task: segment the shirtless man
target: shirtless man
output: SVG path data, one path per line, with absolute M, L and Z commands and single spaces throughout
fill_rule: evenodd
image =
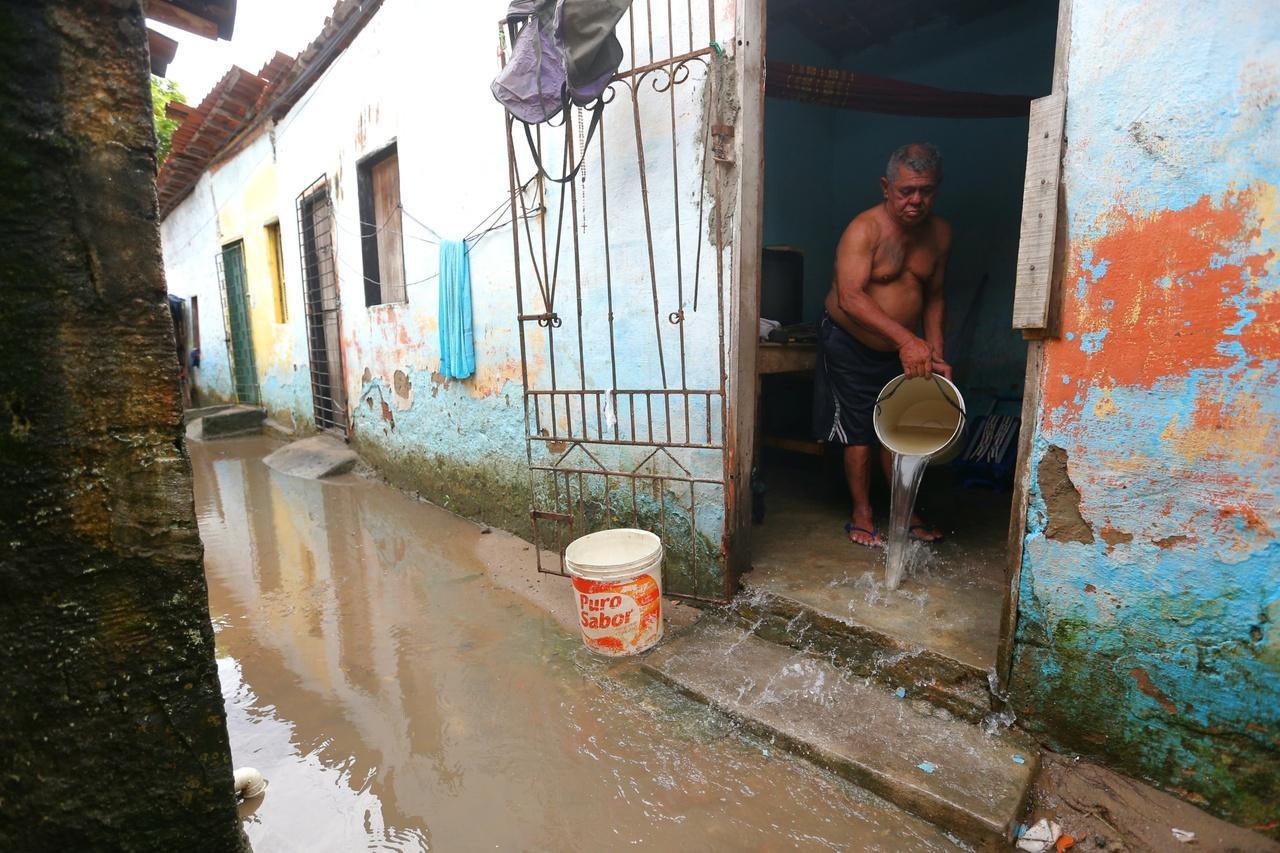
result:
M 912 143 L 893 152 L 880 183 L 885 201 L 853 218 L 837 247 L 833 285 L 825 301 L 825 313 L 820 326 L 814 426 L 820 439 L 844 445 L 844 468 L 853 503 L 852 521 L 845 527 L 851 541 L 870 548 L 884 547 L 884 539 L 874 524 L 869 495 L 870 466 L 875 435 L 871 420 L 875 401 L 884 385 L 901 372 L 910 377 L 930 377 L 934 371 L 950 380 L 952 371 L 943 358 L 944 297 L 943 278 L 951 241 L 950 225 L 930 214 L 942 176 L 941 154 L 931 143 Z M 912 536 L 925 541 L 941 539 L 941 533 L 912 516 Z M 881 447 L 880 461 L 888 478 L 892 473 L 891 453 Z

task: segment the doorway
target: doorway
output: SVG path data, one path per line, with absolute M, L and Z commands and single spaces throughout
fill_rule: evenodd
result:
M 348 429 L 347 399 L 341 342 L 341 305 L 334 266 L 331 200 L 326 180 L 322 177 L 298 195 L 297 206 L 302 264 L 314 420 L 319 430 L 335 430 L 345 439 Z
M 768 6 L 764 121 L 763 254 L 758 296 L 761 317 L 781 325 L 757 345 L 757 431 L 753 459 L 752 570 L 741 579 L 745 586 L 786 596 L 820 612 L 986 671 L 996 670 L 1008 584 L 1006 565 L 1028 344 L 1011 326 L 1028 134 L 1027 105 L 1052 90 L 1058 18 L 1057 3 L 969 0 L 941 16 L 933 4 L 908 2 L 891 7 L 834 0 L 773 0 Z M 878 183 L 892 151 L 909 142 L 931 142 L 942 151 L 944 176 L 934 212 L 951 223 L 954 237 L 946 278 L 946 354 L 967 404 L 970 430 L 960 459 L 927 472 L 917 505 L 924 520 L 944 534 L 940 543 L 916 545 L 907 578 L 897 591 L 884 587 L 883 551 L 851 544 L 843 528 L 850 519 L 850 499 L 841 464 L 842 449 L 813 425 L 813 368 L 817 357 L 816 330 L 832 280 L 835 248 L 850 219 L 882 201 Z M 871 497 L 881 532 L 887 528 L 889 487 L 874 471 Z
M 226 343 L 236 399 L 241 404 L 255 406 L 259 405 L 260 399 L 248 308 L 243 241 L 237 241 L 224 247 L 218 257 L 224 303 L 224 317 L 226 321 Z

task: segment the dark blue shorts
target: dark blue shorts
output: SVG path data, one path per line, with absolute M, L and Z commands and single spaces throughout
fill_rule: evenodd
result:
M 869 445 L 877 443 L 872 420 L 874 406 L 880 392 L 889 381 L 902 373 L 901 362 L 896 351 L 883 352 L 867 346 L 843 330 L 825 313 L 819 327 L 813 415 L 813 433 L 816 440 L 845 445 Z

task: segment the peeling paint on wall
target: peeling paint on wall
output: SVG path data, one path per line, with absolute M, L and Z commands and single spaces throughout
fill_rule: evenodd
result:
M 1046 342 L 1026 539 L 1012 693 L 1020 718 L 1057 748 L 1094 754 L 1240 823 L 1277 830 L 1280 812 L 1280 515 L 1280 227 L 1277 200 L 1280 172 L 1275 105 L 1280 102 L 1280 21 L 1258 10 L 1220 1 L 1182 8 L 1176 17 L 1153 0 L 1074 0 L 1064 181 L 1069 215 L 1067 272 L 1062 291 L 1062 338 Z

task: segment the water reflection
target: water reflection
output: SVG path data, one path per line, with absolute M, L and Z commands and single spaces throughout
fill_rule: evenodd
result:
M 245 820 L 255 851 L 542 849 L 750 849 L 945 850 L 956 846 L 938 831 L 805 764 L 736 732 L 724 718 L 642 678 L 626 663 L 606 663 L 590 656 L 551 619 L 488 580 L 477 554 L 477 527 L 354 475 L 322 484 L 276 474 L 259 461 L 273 446 L 264 438 L 192 445 L 196 497 L 235 764 L 257 766 L 270 780 L 269 792 Z

